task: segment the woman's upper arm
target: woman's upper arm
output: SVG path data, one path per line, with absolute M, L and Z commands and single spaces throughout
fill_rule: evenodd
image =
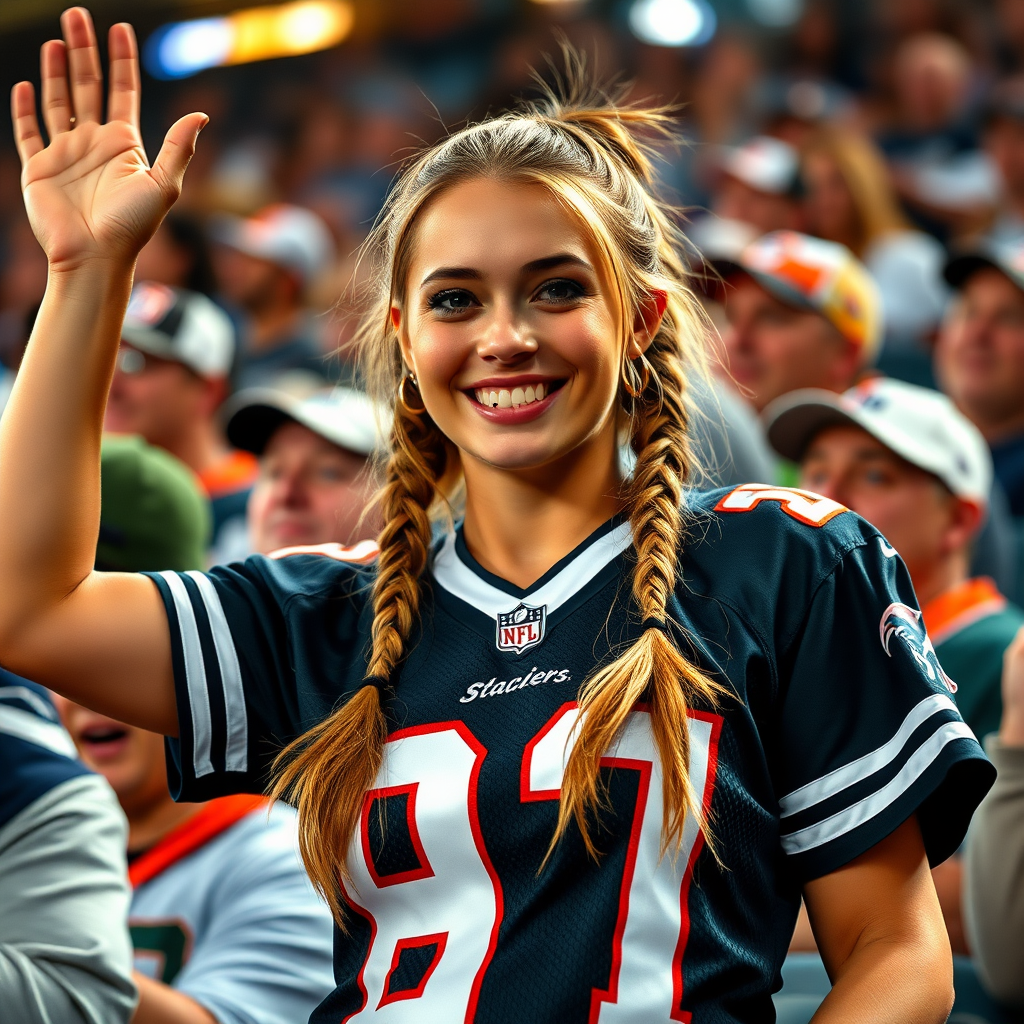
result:
M 887 837 L 843 867 L 805 884 L 804 897 L 821 956 L 831 978 L 835 981 L 857 948 L 873 942 L 911 942 L 925 950 L 938 946 L 938 952 L 949 955 L 944 923 L 932 880 L 917 818 L 912 816 Z
M 93 572 L 64 600 L 19 629 L 17 641 L 0 653 L 0 660 L 6 668 L 42 684 L 80 704 L 124 722 L 167 735 L 177 735 L 178 726 L 167 615 L 155 582 L 142 574 Z

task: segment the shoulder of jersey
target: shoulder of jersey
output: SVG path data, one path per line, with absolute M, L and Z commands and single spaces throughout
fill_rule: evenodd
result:
M 690 551 L 698 559 L 705 553 L 718 563 L 734 560 L 751 572 L 761 563 L 778 563 L 781 557 L 792 569 L 797 566 L 789 561 L 824 564 L 834 562 L 844 553 L 877 535 L 877 531 L 856 514 L 836 501 L 809 491 L 770 484 L 752 483 L 696 493 L 687 504 L 692 516 Z
M 372 541 L 362 541 L 349 547 L 337 543 L 283 548 L 266 555 L 253 555 L 246 563 L 275 588 L 287 593 L 312 595 L 334 590 L 349 591 L 353 585 L 360 588 L 374 572 L 379 552 L 377 544 Z

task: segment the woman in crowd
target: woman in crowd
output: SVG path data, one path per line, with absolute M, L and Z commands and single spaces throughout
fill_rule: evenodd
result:
M 939 323 L 947 297 L 941 274 L 945 256 L 941 245 L 927 234 L 912 228 L 901 209 L 881 152 L 866 138 L 853 132 L 824 127 L 807 141 L 801 155 L 808 232 L 846 245 L 864 262 L 881 290 L 886 328 L 885 348 L 891 351 L 926 351 L 924 345 Z
M 705 330 L 687 286 L 672 218 L 653 195 L 650 158 L 640 141 L 666 129 L 663 113 L 615 106 L 590 94 L 572 65 L 566 94 L 459 131 L 408 165 L 371 240 L 377 293 L 361 338 L 374 397 L 397 408 L 382 492 L 379 549 L 324 546 L 202 573 L 93 574 L 101 419 L 136 254 L 175 197 L 204 116 L 179 120 L 151 168 L 139 146 L 137 52 L 128 26 L 112 28 L 109 116 L 102 124 L 99 52 L 85 11 L 64 14 L 64 40 L 43 48 L 43 108 L 52 142 L 42 143 L 31 85 L 18 84 L 12 98 L 27 210 L 52 267 L 48 292 L 0 433 L 0 658 L 95 710 L 173 736 L 169 776 L 175 795 L 191 801 L 265 786 L 298 804 L 305 865 L 337 916 L 336 989 L 311 1019 L 422 1021 L 755 1021 L 766 1019 L 802 893 L 834 986 L 817 1020 L 942 1022 L 951 1008 L 951 956 L 927 866 L 955 850 L 992 771 L 956 710 L 921 626 L 907 572 L 873 529 L 837 504 L 784 489 L 750 486 L 699 496 L 688 492 L 687 379 L 704 372 Z M 465 519 L 435 547 L 431 522 L 461 484 Z M 618 449 L 626 437 L 636 461 L 624 479 Z

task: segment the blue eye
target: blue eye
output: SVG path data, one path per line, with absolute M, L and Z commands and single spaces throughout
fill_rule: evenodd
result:
M 472 293 L 464 289 L 445 289 L 430 297 L 428 301 L 429 308 L 436 311 L 440 314 L 448 316 L 466 311 L 478 304 Z
M 534 295 L 535 300 L 551 304 L 568 304 L 576 302 L 587 294 L 583 286 L 579 283 L 570 279 L 554 279 L 543 284 Z

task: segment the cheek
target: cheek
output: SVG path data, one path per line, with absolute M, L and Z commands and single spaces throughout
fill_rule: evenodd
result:
M 247 517 L 250 524 L 261 524 L 271 504 L 273 489 L 269 483 L 257 482 L 250 496 L 247 507 Z

